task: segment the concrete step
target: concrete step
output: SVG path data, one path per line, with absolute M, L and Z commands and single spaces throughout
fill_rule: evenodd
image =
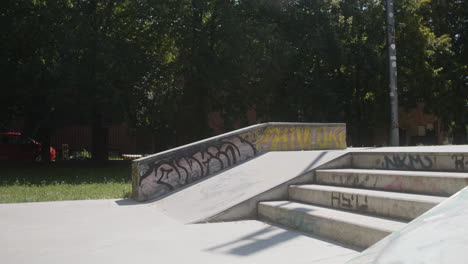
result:
M 392 220 L 379 217 L 369 216 L 364 215 L 354 212 L 349 212 L 306 204 L 288 201 L 275 201 L 271 202 L 261 202 L 258 206 L 258 218 L 301 231 L 313 234 L 345 244 L 363 249 L 368 247 L 385 237 L 391 233 L 404 227 L 406 223 L 402 221 Z
M 382 191 L 359 189 L 320 185 L 291 185 L 289 188 L 289 198 L 296 201 L 314 204 L 329 207 L 357 211 L 368 214 L 373 214 L 382 216 L 402 219 L 407 220 L 412 220 L 446 199 L 443 197 Z
M 415 171 L 385 170 L 359 169 L 329 169 L 325 170 L 315 170 L 315 183 L 318 184 L 373 189 L 434 195 L 443 196 L 450 196 L 468 185 L 468 173 L 454 172 Z
M 368 151 L 364 152 L 353 152 L 351 162 L 353 168 L 374 169 L 408 170 L 439 171 L 468 172 L 468 153 L 466 152 L 457 153 L 453 152 L 381 152 Z

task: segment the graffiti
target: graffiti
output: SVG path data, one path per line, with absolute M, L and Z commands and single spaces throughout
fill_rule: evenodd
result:
M 187 155 L 181 155 L 169 160 L 162 160 L 149 165 L 143 172 L 141 176 L 141 185 L 142 191 L 148 195 L 154 195 L 154 193 L 162 194 L 173 190 L 179 187 L 201 179 L 253 157 L 257 154 L 255 147 L 249 142 L 239 137 L 235 137 L 230 139 L 221 141 L 220 143 L 210 145 L 201 151 Z
M 331 148 L 346 148 L 345 135 L 345 128 L 327 127 L 269 127 L 260 135 L 253 142 L 256 147 L 260 152 L 290 150 L 305 150 Z
M 465 163 L 465 156 L 461 155 L 459 156 L 455 154 L 451 156 L 452 160 L 454 160 L 454 165 L 456 170 L 464 170 L 465 168 L 465 164 L 467 164 L 468 166 L 468 159 Z
M 384 186 L 384 189 L 394 191 L 420 192 L 429 192 L 435 194 L 443 194 L 444 192 L 440 189 L 438 185 L 434 183 L 425 181 L 422 177 L 414 177 L 408 178 L 404 177 L 396 176 L 390 183 Z
M 380 163 L 381 166 L 387 169 L 429 169 L 433 167 L 434 163 L 433 159 L 429 156 L 422 156 L 418 154 L 414 155 L 415 154 L 395 154 L 391 156 L 385 155 L 383 161 L 377 160 L 377 163 Z
M 314 124 L 308 125 L 300 125 L 284 123 L 257 125 L 253 128 L 215 137 L 204 141 L 181 147 L 180 149 L 154 155 L 134 161 L 133 165 L 135 169 L 132 173 L 133 189 L 133 197 L 137 200 L 142 201 L 158 197 L 193 182 L 241 163 L 269 151 L 289 151 L 302 150 L 346 148 L 346 128 L 344 124 L 318 125 Z
M 367 210 L 368 206 L 368 198 L 366 194 L 365 196 L 360 198 L 360 196 L 359 195 L 349 194 L 337 192 L 332 192 L 331 199 L 331 206 L 335 208 L 353 209 L 358 210 L 363 210 L 361 211 Z
M 401 177 L 395 177 L 390 183 L 384 186 L 384 189 L 388 190 L 397 191 L 405 191 L 408 189 L 401 179 Z
M 289 227 L 299 230 L 312 233 L 315 233 L 319 232 L 319 227 L 317 221 L 317 220 L 312 219 L 308 219 L 305 215 L 299 214 L 285 213 L 281 213 L 280 217 L 276 218 L 275 221 L 276 222 Z
M 377 185 L 378 181 L 378 177 L 372 176 L 374 175 L 365 174 L 362 174 L 358 175 L 341 175 L 337 176 L 340 177 L 332 182 L 334 182 L 338 181 L 340 185 L 347 186 L 359 187 L 370 188 L 375 188 Z

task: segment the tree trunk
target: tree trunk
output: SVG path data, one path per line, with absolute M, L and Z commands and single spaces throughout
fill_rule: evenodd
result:
M 108 160 L 108 128 L 104 126 L 102 120 L 102 116 L 99 112 L 95 112 L 92 127 L 92 159 L 98 161 L 104 161 Z
M 461 117 L 459 121 L 458 119 L 455 124 L 453 136 L 453 144 L 466 144 L 467 142 L 467 123 L 465 118 Z
M 50 147 L 51 149 L 50 142 L 50 135 L 49 131 L 43 131 L 41 134 L 41 139 L 42 143 L 41 150 L 40 156 L 41 154 L 41 161 L 44 163 L 48 163 L 51 161 L 50 156 Z

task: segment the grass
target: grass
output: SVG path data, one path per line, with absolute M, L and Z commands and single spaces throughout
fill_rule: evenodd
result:
M 130 196 L 131 190 L 131 173 L 130 162 L 118 161 L 99 163 L 84 161 L 80 162 L 58 162 L 47 165 L 39 164 L 0 164 L 0 203 L 14 203 L 29 202 L 52 201 L 97 199 L 126 198 Z

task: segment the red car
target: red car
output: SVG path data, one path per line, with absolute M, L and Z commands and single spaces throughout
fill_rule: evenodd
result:
M 30 138 L 24 136 L 20 133 L 10 132 L 5 133 L 0 133 L 0 161 L 4 160 L 13 161 L 41 161 L 41 153 L 42 149 L 41 144 Z M 50 159 L 51 161 L 55 160 L 56 156 L 56 150 L 52 147 L 50 147 Z

